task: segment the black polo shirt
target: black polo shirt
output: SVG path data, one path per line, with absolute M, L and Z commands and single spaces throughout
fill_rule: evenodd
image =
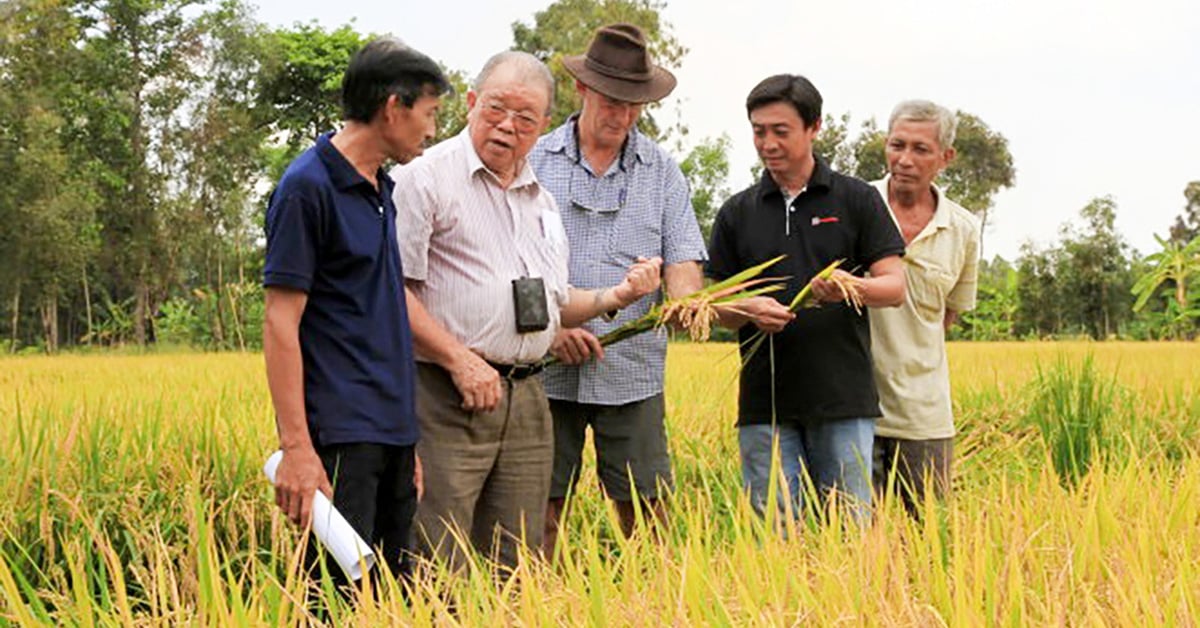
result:
M 378 189 L 360 175 L 330 141 L 331 134 L 320 137 L 315 146 L 300 155 L 288 168 L 272 194 L 266 214 L 266 250 L 264 286 L 303 290 L 308 296 L 299 331 L 303 365 L 305 406 L 310 434 L 315 446 L 349 443 L 369 443 L 404 446 L 416 443 L 418 436 L 415 408 L 415 366 L 396 233 L 396 211 L 392 198 L 392 180 L 381 170 L 377 173 Z
M 782 254 L 788 257 L 766 271 L 766 276 L 789 276 L 786 289 L 772 295 L 786 305 L 814 275 L 834 260 L 845 259 L 844 269 L 862 276 L 876 260 L 904 253 L 904 242 L 877 190 L 863 181 L 834 172 L 819 158 L 807 186 L 785 212 L 783 193 L 767 171 L 759 182 L 731 197 L 720 210 L 713 228 L 706 274 L 718 281 Z M 770 423 L 773 415 L 780 422 L 807 423 L 812 421 L 880 416 L 878 399 L 872 376 L 870 329 L 866 312 L 859 316 L 851 306 L 839 303 L 799 311 L 792 322 L 770 342 L 766 342 L 747 360 L 748 340 L 758 329 L 750 322 L 738 330 L 745 364 L 740 376 L 738 425 Z M 772 382 L 772 352 L 775 374 Z

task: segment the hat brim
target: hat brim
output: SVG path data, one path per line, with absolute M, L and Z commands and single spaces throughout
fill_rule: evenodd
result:
M 587 67 L 585 54 L 563 58 L 562 63 L 571 75 L 589 88 L 616 100 L 641 104 L 659 101 L 668 96 L 676 88 L 677 80 L 672 73 L 660 67 L 654 67 L 649 80 L 639 81 L 618 78 L 602 74 Z

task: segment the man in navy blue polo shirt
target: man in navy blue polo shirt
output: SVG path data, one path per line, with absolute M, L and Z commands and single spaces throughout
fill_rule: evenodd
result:
M 904 302 L 905 286 L 901 259 L 905 245 L 878 193 L 867 183 L 835 172 L 812 152 L 812 143 L 820 128 L 822 98 L 814 86 L 802 76 L 778 75 L 765 79 L 751 91 L 746 102 L 756 149 L 765 167 L 761 181 L 731 197 L 719 211 L 712 234 L 708 275 L 719 280 L 784 253 L 787 257 L 768 272 L 790 277 L 786 290 L 775 293 L 786 304 L 821 269 L 839 258 L 853 274 L 838 270 L 839 278 L 855 287 L 867 307 L 894 307 Z M 841 290 L 831 282 L 817 280 L 812 288 L 823 307 L 799 311 L 793 321 L 754 322 L 766 332 L 777 332 L 747 360 L 740 377 L 738 427 L 743 477 L 756 509 L 765 508 L 774 443 L 778 442 L 782 473 L 787 480 L 793 507 L 799 512 L 805 471 L 822 495 L 836 488 L 858 521 L 866 521 L 871 497 L 870 466 L 872 455 L 874 423 L 880 411 L 872 374 L 869 319 L 844 303 Z M 744 353 L 754 329 L 745 316 L 724 316 L 721 323 L 738 329 Z
M 413 348 L 397 240 L 391 181 L 381 167 L 388 158 L 404 163 L 419 155 L 434 135 L 440 97 L 451 88 L 437 65 L 427 57 L 392 38 L 370 42 L 351 59 L 342 84 L 344 128 L 321 137 L 289 166 L 271 197 L 266 219 L 264 354 L 283 457 L 276 474 L 276 502 L 294 524 L 308 524 L 315 490 L 322 490 L 362 537 L 375 548 L 393 573 L 404 573 L 411 523 L 421 489 L 420 464 L 413 449 L 419 435 L 415 416 Z

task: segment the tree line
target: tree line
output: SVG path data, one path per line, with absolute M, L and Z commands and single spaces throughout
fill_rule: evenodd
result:
M 253 350 L 261 345 L 263 222 L 266 195 L 287 164 L 319 134 L 338 125 L 340 77 L 351 54 L 375 35 L 346 26 L 330 30 L 311 23 L 273 29 L 257 21 L 251 6 L 239 0 L 0 0 L 0 209 L 0 344 L 9 351 L 55 352 L 64 347 L 181 344 L 211 349 Z M 1196 297 L 1186 290 L 1186 274 L 1159 271 L 1159 281 L 1141 280 L 1175 262 L 1157 257 L 1175 245 L 1195 273 L 1195 247 L 1187 248 L 1200 222 L 1200 181 L 1188 185 L 1187 207 L 1160 252 L 1142 260 L 1111 229 L 1112 202 L 1101 198 L 1085 209 L 1085 220 L 1109 225 L 1109 239 L 1097 240 L 1096 231 L 1066 232 L 1060 248 L 1024 251 L 1013 264 L 997 258 L 985 265 L 979 311 L 967 318 L 961 334 L 974 338 L 1045 336 L 1080 333 L 1142 337 L 1181 337 L 1195 334 Z M 660 63 L 678 69 L 688 52 L 661 16 L 664 3 L 653 0 L 557 0 L 525 22 L 513 23 L 513 46 L 544 59 L 559 80 L 552 124 L 558 124 L 579 105 L 561 57 L 584 50 L 595 27 L 618 20 L 642 26 Z M 945 174 L 951 194 L 986 220 L 995 191 L 1012 185 L 1016 172 L 1004 138 L 977 118 L 963 112 L 956 165 Z M 673 147 L 692 186 L 693 203 L 705 232 L 727 194 L 729 137 L 692 139 L 683 123 L 663 124 L 659 107 L 647 107 L 640 129 Z M 841 169 L 869 179 L 883 175 L 882 133 L 871 120 L 852 135 L 848 116 L 827 118 L 819 150 Z M 458 133 L 465 123 L 466 71 L 446 68 L 458 92 L 444 103 L 438 138 Z

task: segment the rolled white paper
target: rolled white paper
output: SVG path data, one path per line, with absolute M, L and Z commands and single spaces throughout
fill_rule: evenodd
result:
M 337 563 L 352 580 L 357 581 L 374 566 L 376 559 L 374 552 L 320 490 L 317 489 L 312 506 L 312 530 L 318 540 L 334 558 Z M 278 449 L 267 460 L 263 469 L 270 482 L 275 485 L 276 470 L 282 459 L 284 453 Z

